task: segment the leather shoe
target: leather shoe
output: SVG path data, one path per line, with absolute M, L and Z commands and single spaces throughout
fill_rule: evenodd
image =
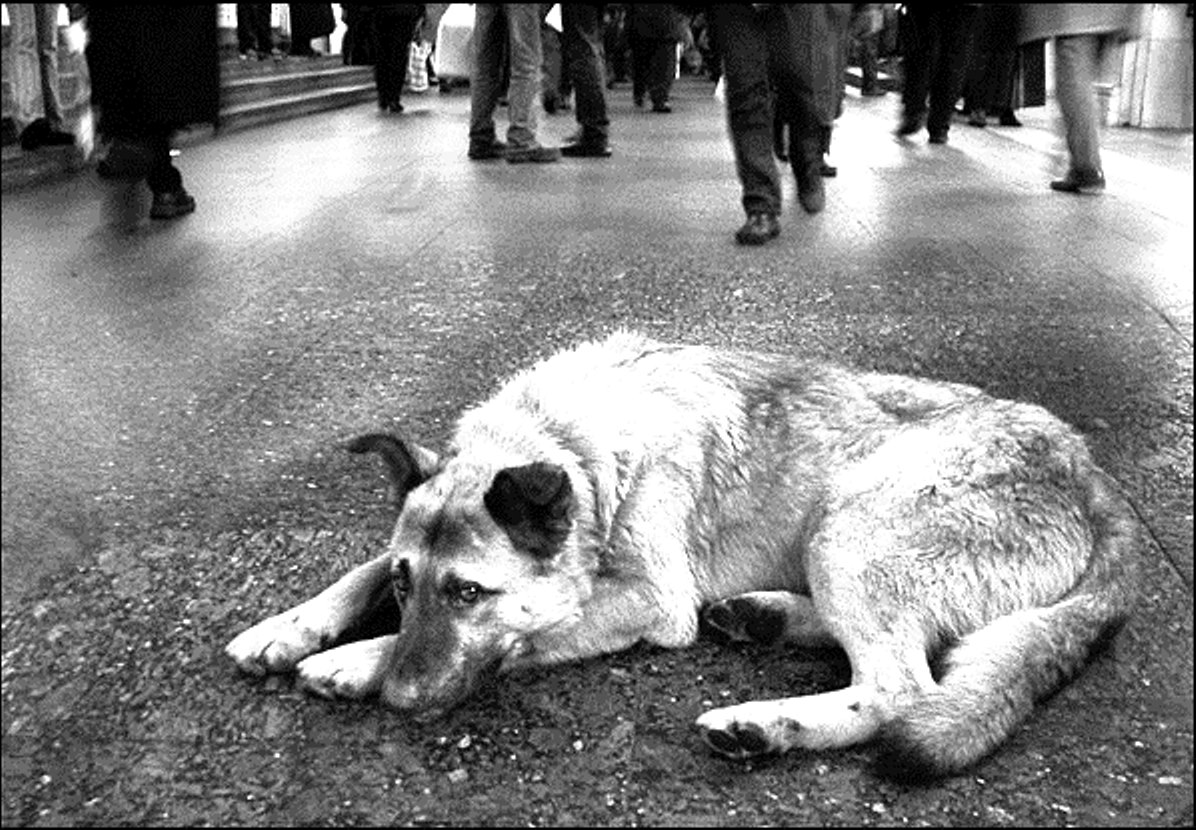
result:
M 171 219 L 194 212 L 196 205 L 195 199 L 180 187 L 177 191 L 158 193 L 154 193 L 150 214 L 151 219 Z
M 602 158 L 610 157 L 612 153 L 610 146 L 605 142 L 581 140 L 565 144 L 560 147 L 561 155 L 567 157 L 579 157 Z
M 1106 183 L 1103 174 L 1099 171 L 1086 171 L 1070 170 L 1062 180 L 1051 181 L 1050 188 L 1055 191 L 1079 194 L 1092 195 L 1098 194 L 1105 189 Z
M 472 160 L 484 160 L 502 158 L 506 154 L 508 147 L 506 143 L 496 140 L 489 141 L 471 141 L 468 152 L 468 158 Z
M 748 213 L 747 221 L 736 233 L 735 238 L 737 243 L 743 245 L 761 245 L 778 236 L 780 232 L 779 220 L 775 214 L 766 212 Z

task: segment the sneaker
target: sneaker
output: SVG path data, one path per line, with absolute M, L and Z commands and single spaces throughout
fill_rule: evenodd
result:
M 1052 190 L 1063 192 L 1087 195 L 1093 195 L 1101 193 L 1106 187 L 1105 179 L 1101 171 L 1084 171 L 1070 170 L 1062 180 L 1052 181 L 1050 185 Z
M 195 199 L 180 187 L 178 191 L 159 193 L 154 193 L 150 215 L 151 219 L 171 219 L 194 212 L 196 205 Z
M 748 214 L 746 222 L 735 234 L 736 242 L 741 245 L 761 245 L 778 236 L 780 232 L 780 225 L 776 214 L 768 212 L 756 212 Z
M 547 163 L 559 161 L 562 152 L 557 148 L 543 146 L 539 144 L 526 147 L 509 148 L 504 156 L 509 163 Z
M 489 141 L 471 141 L 469 146 L 468 157 L 472 160 L 484 160 L 501 158 L 505 156 L 508 150 L 508 146 L 503 142 L 496 140 Z

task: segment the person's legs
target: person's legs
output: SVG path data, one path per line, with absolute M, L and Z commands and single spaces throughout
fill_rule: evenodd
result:
M 950 127 L 951 121 L 966 71 L 972 35 L 971 31 L 977 7 L 972 5 L 940 5 L 936 38 L 938 46 L 930 83 L 930 97 L 927 127 L 933 139 L 945 140 Z
M 1100 45 L 1098 35 L 1080 35 L 1055 38 L 1056 95 L 1064 123 L 1069 156 L 1068 178 L 1077 176 L 1094 182 L 1103 178 L 1099 144 L 1099 127 L 1093 89 Z
M 490 147 L 496 140 L 494 113 L 503 90 L 502 77 L 503 58 L 507 36 L 506 20 L 497 4 L 475 4 L 475 25 L 473 35 L 473 64 L 470 81 L 470 143 L 472 156 L 474 148 Z
M 510 81 L 508 91 L 508 116 L 509 122 L 507 140 L 512 149 L 536 146 L 537 118 L 535 104 L 539 89 L 539 75 L 542 56 L 539 6 L 535 4 L 504 4 L 504 11 L 507 19 L 510 62 Z
M 580 128 L 579 141 L 603 147 L 608 141 L 609 122 L 605 96 L 601 7 L 589 4 L 561 4 L 562 15 L 565 61 L 569 78 L 575 91 L 576 118 Z
M 727 113 L 737 172 L 742 188 L 742 204 L 749 217 L 757 214 L 780 215 L 782 208 L 780 177 L 773 154 L 773 109 L 771 105 L 768 70 L 768 48 L 763 23 L 754 7 L 732 4 L 719 4 L 711 8 L 713 33 L 723 61 Z
M 926 115 L 932 63 L 934 56 L 935 18 L 938 12 L 919 3 L 906 8 L 902 27 L 904 76 L 902 97 L 903 117 L 897 132 L 904 135 L 911 134 L 919 130 Z

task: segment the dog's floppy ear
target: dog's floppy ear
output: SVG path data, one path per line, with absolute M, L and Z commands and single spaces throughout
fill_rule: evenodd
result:
M 391 482 L 391 500 L 401 508 L 407 494 L 434 474 L 439 459 L 432 451 L 406 442 L 392 435 L 381 433 L 371 433 L 354 438 L 346 444 L 346 448 L 353 453 L 377 452 L 385 461 Z
M 574 500 L 573 490 L 568 474 L 559 466 L 542 462 L 537 462 L 523 466 L 504 469 L 497 473 L 490 488 L 484 496 L 484 503 L 491 516 L 506 532 L 515 546 L 541 558 L 553 556 L 571 531 Z

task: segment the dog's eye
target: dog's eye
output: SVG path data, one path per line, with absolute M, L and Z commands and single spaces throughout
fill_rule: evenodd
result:
M 409 566 L 404 560 L 391 574 L 392 587 L 396 595 L 400 602 L 404 601 L 410 592 L 411 588 L 411 579 Z
M 459 602 L 466 605 L 471 605 L 477 602 L 483 594 L 483 590 L 477 583 L 468 582 L 460 584 L 457 588 L 455 599 Z

